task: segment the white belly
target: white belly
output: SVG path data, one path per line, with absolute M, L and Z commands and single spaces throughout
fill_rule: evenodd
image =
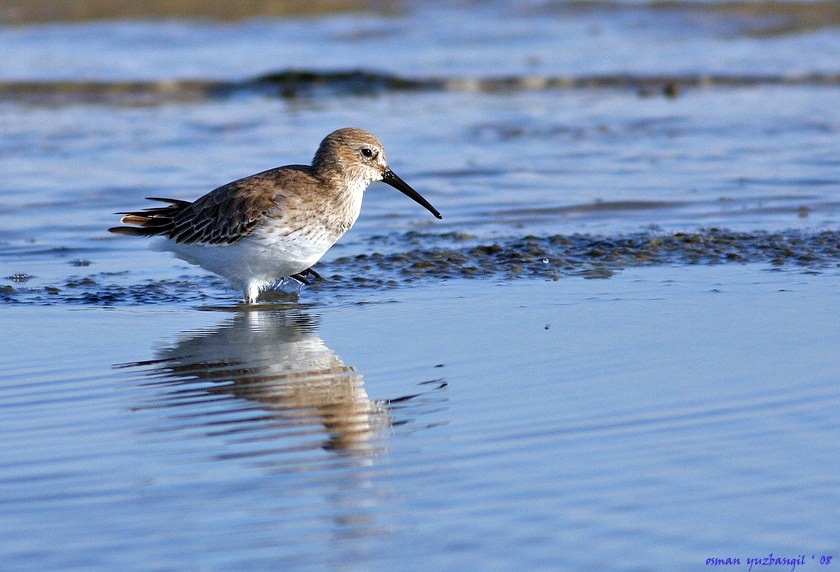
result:
M 166 239 L 156 245 L 158 249 L 173 252 L 177 257 L 228 279 L 236 287 L 248 291 L 254 288 L 262 289 L 281 279 L 303 271 L 313 266 L 336 241 L 330 237 L 322 236 L 319 241 L 303 235 L 281 236 L 275 233 L 255 233 L 255 235 L 243 238 L 233 244 L 214 245 L 182 244 Z

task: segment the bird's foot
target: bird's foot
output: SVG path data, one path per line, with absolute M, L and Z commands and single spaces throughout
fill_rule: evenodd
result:
M 305 285 L 310 285 L 311 281 L 320 281 L 324 280 L 320 274 L 314 271 L 311 267 L 296 274 L 289 276 Z

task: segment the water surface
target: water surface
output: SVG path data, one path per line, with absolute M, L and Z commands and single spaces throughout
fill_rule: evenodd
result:
M 498 567 L 642 568 L 699 567 L 712 554 L 831 552 L 836 548 L 836 475 L 837 335 L 832 310 L 840 282 L 838 272 L 816 276 L 725 265 L 633 270 L 608 280 L 515 281 L 455 281 L 437 286 L 361 294 L 356 303 L 245 313 L 196 312 L 192 309 L 41 309 L 36 323 L 24 306 L 3 311 L 17 332 L 6 348 L 3 367 L 4 492 L 2 533 L 6 562 L 54 567 L 131 567 L 141 556 L 148 567 L 350 567 L 386 569 L 421 561 L 434 568 L 453 568 L 481 560 Z M 57 339 L 72 339 L 79 330 L 91 333 L 69 347 L 43 343 L 44 330 Z

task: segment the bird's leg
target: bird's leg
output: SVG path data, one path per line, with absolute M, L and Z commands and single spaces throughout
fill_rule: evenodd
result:
M 245 298 L 245 303 L 250 304 L 255 304 L 259 296 L 261 289 L 261 284 L 258 282 L 250 282 L 246 287 L 244 292 Z

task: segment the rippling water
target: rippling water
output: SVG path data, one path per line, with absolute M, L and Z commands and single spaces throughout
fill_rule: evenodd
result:
M 55 7 L 36 2 L 0 6 L 0 344 L 0 561 L 3 569 L 651 569 L 705 569 L 707 559 L 765 557 L 805 558 L 801 570 L 838 555 L 838 335 L 836 309 L 840 285 L 840 121 L 840 16 L 835 2 L 525 2 L 348 4 L 335 14 L 314 5 L 308 15 L 287 15 L 285 2 L 263 2 L 261 10 L 180 3 L 176 12 L 148 13 L 133 5 L 78 0 Z M 327 279 L 248 310 L 222 281 L 132 240 L 106 234 L 120 210 L 139 207 L 146 195 L 192 199 L 223 183 L 277 165 L 308 161 L 323 135 L 346 124 L 369 128 L 385 142 L 393 169 L 444 213 L 442 222 L 382 185 L 370 188 L 361 220 L 317 268 Z

